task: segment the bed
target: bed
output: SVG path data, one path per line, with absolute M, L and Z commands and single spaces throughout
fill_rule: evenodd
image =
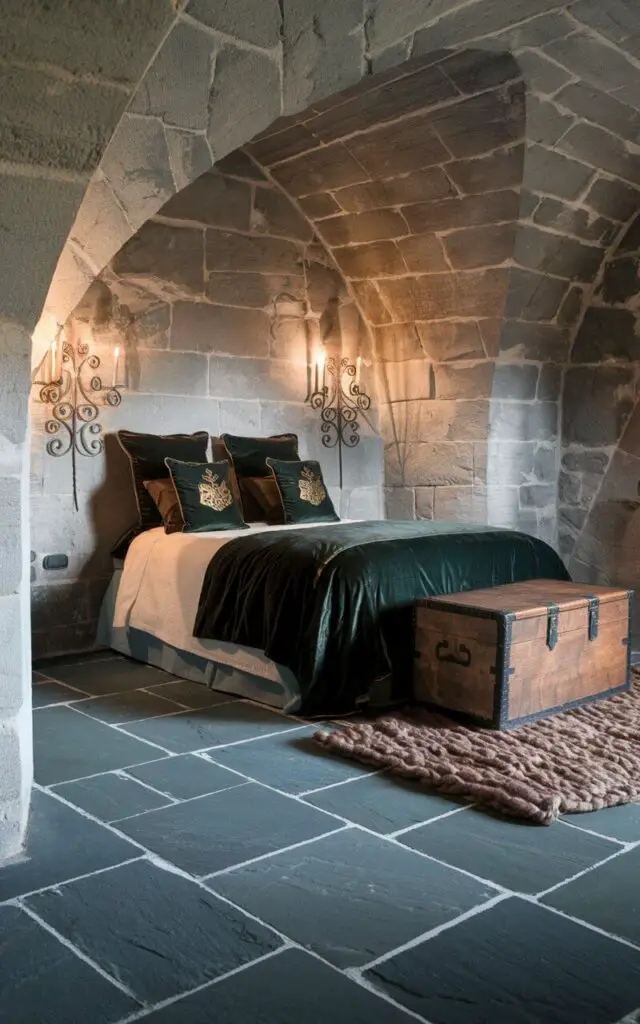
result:
M 103 609 L 101 641 L 119 651 L 223 691 L 308 715 L 346 714 L 368 702 L 391 703 L 410 697 L 413 659 L 413 603 L 421 597 L 535 578 L 569 578 L 561 559 L 544 542 L 511 530 L 442 522 L 341 522 L 289 527 L 252 524 L 249 530 L 166 535 L 161 527 L 144 532 L 131 544 L 122 568 L 115 575 Z

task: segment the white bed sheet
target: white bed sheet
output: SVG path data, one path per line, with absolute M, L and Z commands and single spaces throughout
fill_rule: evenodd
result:
M 199 640 L 192 635 L 203 579 L 211 559 L 220 548 L 234 538 L 247 535 L 247 529 L 196 534 L 177 533 L 168 535 L 161 526 L 145 532 L 132 542 L 125 560 L 115 605 L 113 628 L 131 628 L 143 631 L 178 649 L 231 666 L 245 673 L 281 682 L 280 668 L 260 650 L 213 640 Z M 252 531 L 299 530 L 306 526 L 269 526 L 265 524 L 250 524 Z

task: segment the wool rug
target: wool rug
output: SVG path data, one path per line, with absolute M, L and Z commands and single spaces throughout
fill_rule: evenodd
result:
M 439 793 L 462 798 L 501 814 L 549 826 L 559 815 L 591 811 L 640 801 L 640 680 L 634 675 L 630 691 L 576 709 L 559 713 L 511 731 L 500 732 L 460 725 L 440 714 L 416 707 L 401 713 L 388 714 L 372 722 L 342 722 L 336 731 L 318 731 L 314 738 L 327 750 L 417 781 Z

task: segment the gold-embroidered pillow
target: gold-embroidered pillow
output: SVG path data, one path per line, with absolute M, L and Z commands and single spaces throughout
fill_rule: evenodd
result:
M 247 528 L 233 495 L 230 484 L 230 467 L 227 461 L 207 463 L 187 463 L 167 458 L 165 461 L 176 491 L 184 524 L 182 532 L 204 532 Z
M 313 460 L 295 461 L 284 461 L 268 458 L 266 462 L 274 476 L 281 496 L 284 513 L 284 523 L 289 524 L 331 522 L 339 520 L 323 479 L 321 468 L 318 462 Z

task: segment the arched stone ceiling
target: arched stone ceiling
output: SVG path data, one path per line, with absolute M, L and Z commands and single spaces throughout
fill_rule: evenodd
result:
M 621 224 L 637 210 L 640 191 L 640 47 L 635 0 L 578 0 L 571 4 L 548 0 L 414 0 L 403 5 L 391 0 L 191 0 L 181 12 L 123 116 L 84 199 L 57 268 L 45 309 L 63 320 L 95 275 L 135 230 L 171 196 L 218 159 L 264 130 L 281 115 L 292 116 L 377 72 L 389 72 L 411 58 L 433 63 L 442 49 L 468 47 L 514 53 L 528 83 L 525 189 L 548 202 L 538 206 L 545 223 L 561 231 L 568 221 L 578 235 L 587 235 L 597 214 Z M 532 249 L 525 237 L 524 267 L 535 261 L 536 269 L 572 259 L 571 253 Z

